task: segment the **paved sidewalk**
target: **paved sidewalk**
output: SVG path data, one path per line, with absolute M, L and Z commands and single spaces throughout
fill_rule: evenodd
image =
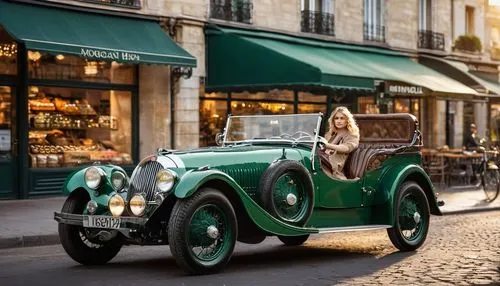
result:
M 60 210 L 66 198 L 62 196 L 57 197 L 23 200 L 16 200 L 0 201 L 0 249 L 5 248 L 34 246 L 58 244 L 59 240 L 57 229 L 57 223 L 53 219 L 53 213 Z M 493 203 L 488 203 L 484 202 L 484 194 L 482 190 L 466 189 L 453 188 L 440 191 L 439 199 L 445 201 L 445 205 L 441 209 L 444 214 L 453 214 L 465 212 L 480 211 L 484 211 L 496 209 L 500 209 L 500 197 Z

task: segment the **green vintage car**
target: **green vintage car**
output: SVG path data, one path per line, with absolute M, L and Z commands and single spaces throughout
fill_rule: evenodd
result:
M 361 134 L 360 147 L 350 154 L 345 169 L 347 180 L 338 180 L 331 177 L 329 162 L 324 159 L 319 132 L 326 120 L 322 114 L 297 114 L 288 115 L 229 116 L 224 133 L 218 136 L 219 146 L 186 151 L 160 149 L 140 162 L 129 178 L 121 167 L 112 165 L 95 165 L 83 168 L 69 176 L 64 186 L 64 192 L 69 195 L 60 212 L 55 212 L 55 220 L 59 222 L 60 241 L 68 254 L 77 262 L 88 265 L 105 263 L 112 259 L 125 244 L 156 245 L 168 244 L 179 266 L 190 273 L 205 274 L 217 272 L 223 269 L 231 258 L 236 241 L 247 243 L 260 243 L 268 236 L 277 236 L 286 246 L 299 246 L 312 234 L 380 229 L 386 229 L 394 246 L 403 251 L 411 251 L 420 247 L 426 239 L 430 221 L 430 214 L 441 215 L 432 183 L 421 166 L 421 136 L 416 118 L 409 114 L 369 115 L 356 115 Z

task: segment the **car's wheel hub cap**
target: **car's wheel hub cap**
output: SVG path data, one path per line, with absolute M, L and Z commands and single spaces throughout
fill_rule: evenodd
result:
M 288 194 L 286 198 L 287 204 L 291 206 L 295 205 L 297 202 L 297 197 L 293 194 Z
M 416 224 L 417 224 L 419 223 L 421 219 L 421 215 L 417 212 L 415 212 L 413 216 L 413 218 Z
M 207 227 L 207 234 L 210 238 L 215 239 L 217 239 L 219 236 L 219 230 L 213 225 L 211 225 Z

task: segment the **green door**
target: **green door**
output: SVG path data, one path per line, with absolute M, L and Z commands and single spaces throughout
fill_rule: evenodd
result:
M 17 137 L 15 131 L 15 95 L 14 88 L 9 86 L 0 86 L 0 177 L 1 181 L 0 186 L 0 199 L 13 198 L 15 197 L 15 183 L 17 160 L 18 155 L 17 152 Z

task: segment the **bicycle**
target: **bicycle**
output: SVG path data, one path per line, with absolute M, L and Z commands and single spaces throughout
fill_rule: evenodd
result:
M 479 174 L 480 179 L 476 185 L 477 189 L 482 186 L 486 197 L 486 202 L 491 202 L 495 200 L 498 196 L 500 192 L 500 172 L 499 168 L 496 163 L 496 160 L 499 156 L 499 152 L 495 150 L 487 151 L 483 146 L 478 147 L 478 151 L 482 153 L 481 161 L 476 172 L 476 178 Z M 488 156 L 488 154 L 492 155 L 490 159 Z

